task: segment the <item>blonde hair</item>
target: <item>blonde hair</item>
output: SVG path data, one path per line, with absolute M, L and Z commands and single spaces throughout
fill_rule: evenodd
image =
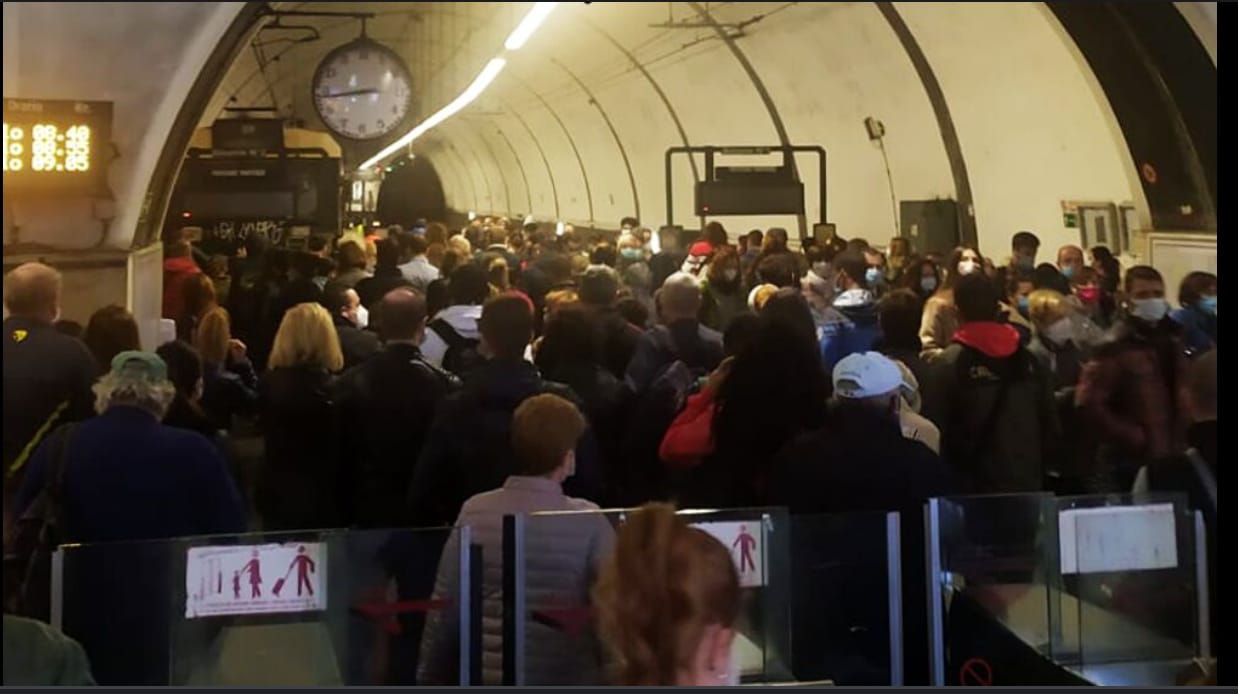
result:
M 472 248 L 470 242 L 462 235 L 458 235 L 448 238 L 446 244 L 448 249 L 457 251 L 461 255 L 466 258 L 472 255 Z
M 330 315 L 325 308 L 316 303 L 302 303 L 288 310 L 281 321 L 268 362 L 268 368 L 282 368 L 302 366 L 313 366 L 323 368 L 331 372 L 341 371 L 344 362 L 337 334 Z
M 567 306 L 579 303 L 580 299 L 578 293 L 575 289 L 566 288 L 564 289 L 554 290 L 546 294 L 544 302 L 544 307 L 546 318 L 553 316 L 556 311 Z
M 1055 290 L 1049 289 L 1038 289 L 1028 295 L 1028 316 L 1036 325 L 1049 325 L 1067 315 L 1071 308 L 1066 304 L 1064 295 Z
M 738 576 L 728 549 L 710 535 L 687 524 L 669 504 L 648 504 L 632 514 L 618 533 L 615 550 L 603 568 L 594 592 L 601 635 L 613 653 L 616 669 L 614 684 L 625 686 L 674 686 L 679 673 L 689 670 L 707 627 L 715 625 L 731 629 L 739 617 L 741 598 Z
M 230 318 L 227 310 L 220 306 L 210 310 L 201 318 L 193 339 L 193 345 L 204 363 L 214 365 L 224 364 L 227 359 L 229 343 L 231 339 Z

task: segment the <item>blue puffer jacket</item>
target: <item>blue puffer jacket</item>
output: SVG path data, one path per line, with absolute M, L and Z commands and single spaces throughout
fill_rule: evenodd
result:
M 1183 330 L 1182 337 L 1187 349 L 1193 354 L 1203 353 L 1215 347 L 1217 342 L 1217 317 L 1202 310 L 1197 306 L 1189 306 L 1175 310 L 1170 314 L 1172 319 L 1180 325 Z
M 869 291 L 857 289 L 839 293 L 834 302 L 833 307 L 821 329 L 820 346 L 823 364 L 827 374 L 832 374 L 834 366 L 843 358 L 854 353 L 871 351 L 881 336 L 877 307 Z

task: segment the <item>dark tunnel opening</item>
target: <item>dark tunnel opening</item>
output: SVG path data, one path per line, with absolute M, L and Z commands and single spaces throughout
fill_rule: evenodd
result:
M 447 208 L 443 186 L 433 166 L 425 158 L 415 158 L 410 162 L 397 163 L 386 176 L 379 191 L 376 209 L 378 219 L 385 223 L 411 227 L 416 219 L 441 220 L 447 218 Z

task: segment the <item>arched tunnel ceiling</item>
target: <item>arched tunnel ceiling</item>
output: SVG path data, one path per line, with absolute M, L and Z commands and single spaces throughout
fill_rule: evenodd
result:
M 1109 104 L 1074 43 L 1043 3 L 892 3 L 934 72 L 959 140 L 954 153 L 943 140 L 941 120 L 905 48 L 875 3 L 625 3 L 561 3 L 526 47 L 508 56 L 510 64 L 479 100 L 414 145 L 438 170 L 452 210 L 531 215 L 608 228 L 632 213 L 654 227 L 667 219 L 664 152 L 675 145 L 776 145 L 783 130 L 792 145 L 822 145 L 828 152 L 827 213 L 821 213 L 815 164 L 808 157 L 797 161 L 808 195 L 808 223 L 823 217 L 838 224 L 841 234 L 883 240 L 896 232 L 895 200 L 958 198 L 956 157 L 965 164 L 981 246 L 997 254 L 1017 229 L 1034 229 L 1050 247 L 1079 240 L 1078 231 L 1063 226 L 1062 201 L 1132 203 L 1148 219 L 1135 167 Z M 491 58 L 533 3 L 276 3 L 279 9 L 374 12 L 367 34 L 403 54 L 414 77 L 415 115 L 393 138 L 456 96 Z M 360 34 L 358 21 L 331 17 L 284 20 L 317 27 L 322 39 L 298 45 L 286 41 L 290 32 L 262 31 L 229 71 L 202 124 L 211 122 L 227 106 L 276 106 L 281 114 L 321 128 L 309 98 L 313 71 L 326 52 Z M 672 176 L 675 222 L 693 226 L 692 193 L 696 170 L 680 158 Z M 734 233 L 752 226 L 795 225 L 793 217 L 723 218 Z M 886 125 L 885 154 L 867 137 L 862 121 L 870 115 Z M 344 143 L 348 161 L 354 165 L 384 143 Z M 771 160 L 719 160 L 720 164 L 766 164 Z

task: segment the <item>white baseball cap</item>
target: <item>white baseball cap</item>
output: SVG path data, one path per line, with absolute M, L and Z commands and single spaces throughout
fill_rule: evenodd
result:
M 865 352 L 848 355 L 837 363 L 833 372 L 834 391 L 838 397 L 850 399 L 860 399 L 885 395 L 898 391 L 904 386 L 903 375 L 894 361 L 877 352 Z

